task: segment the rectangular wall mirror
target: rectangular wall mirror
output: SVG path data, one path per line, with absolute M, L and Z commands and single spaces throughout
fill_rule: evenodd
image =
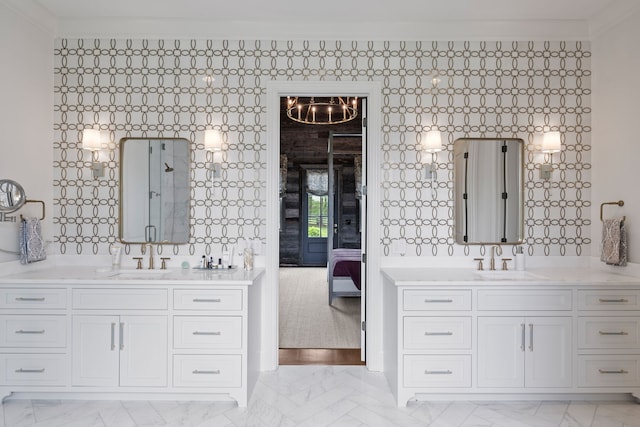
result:
M 123 138 L 120 142 L 120 216 L 119 220 L 120 240 L 127 243 L 143 243 L 147 242 L 181 244 L 188 243 L 190 235 L 190 154 L 189 141 L 185 139 L 155 138 Z
M 520 139 L 480 139 L 465 138 L 454 141 L 454 182 L 455 234 L 456 244 L 519 244 L 523 242 L 523 228 L 524 206 L 523 196 L 524 168 L 524 141 Z

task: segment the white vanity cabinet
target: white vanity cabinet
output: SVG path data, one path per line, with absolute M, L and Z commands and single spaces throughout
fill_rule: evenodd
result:
M 479 316 L 477 321 L 478 325 L 477 366 L 477 387 L 519 388 L 526 387 L 572 387 L 572 317 L 489 317 Z
M 76 270 L 54 270 L 42 272 L 36 281 L 31 275 L 27 287 L 18 277 L 0 279 L 0 398 L 13 394 L 60 399 L 67 398 L 78 399 L 87 398 L 87 393 L 98 393 L 101 398 L 126 399 L 151 399 L 159 397 L 176 400 L 236 400 L 239 406 L 245 406 L 260 373 L 261 333 L 261 283 L 263 270 L 223 272 L 225 273 L 179 271 L 162 278 L 143 278 L 139 279 L 119 278 L 117 274 L 90 280 Z
M 481 396 L 495 399 L 544 398 L 564 399 L 568 395 L 589 394 L 605 400 L 610 393 L 636 395 L 640 388 L 640 279 L 601 275 L 607 286 L 581 279 L 567 280 L 565 270 L 562 280 L 496 280 L 474 279 L 474 272 L 440 269 L 390 269 L 383 269 L 384 289 L 384 320 L 383 339 L 385 359 L 384 371 L 399 406 L 403 406 L 414 397 L 440 400 L 465 399 Z
M 0 287 L 0 386 L 21 387 L 32 388 L 36 386 L 56 389 L 66 384 L 68 375 L 68 334 L 66 310 L 67 306 L 67 289 L 54 287 L 20 286 Z
M 167 386 L 167 316 L 73 315 L 72 386 Z

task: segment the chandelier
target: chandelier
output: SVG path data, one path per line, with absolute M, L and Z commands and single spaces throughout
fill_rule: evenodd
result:
M 355 119 L 358 115 L 357 105 L 358 101 L 358 97 L 333 97 L 320 99 L 316 100 L 315 97 L 304 98 L 302 97 L 287 97 L 287 116 L 294 121 L 305 124 L 318 125 L 325 125 L 345 123 Z

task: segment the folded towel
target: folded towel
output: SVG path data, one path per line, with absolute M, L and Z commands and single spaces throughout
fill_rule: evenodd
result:
M 20 241 L 21 263 L 24 264 L 39 261 L 46 259 L 45 246 L 41 231 L 41 224 L 39 218 L 23 218 L 21 222 L 20 234 Z
M 601 261 L 605 262 L 606 264 L 618 266 L 625 266 L 627 262 L 627 242 L 626 229 L 623 218 L 614 218 L 612 219 L 607 219 L 603 221 L 602 236 Z

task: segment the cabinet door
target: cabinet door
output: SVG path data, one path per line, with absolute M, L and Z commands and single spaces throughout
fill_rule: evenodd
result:
M 525 387 L 572 387 L 572 368 L 571 359 L 572 349 L 571 318 L 565 317 L 535 317 L 526 319 L 527 337 L 525 357 Z
M 120 386 L 167 386 L 167 361 L 168 355 L 167 320 L 167 316 L 120 316 L 119 330 L 121 334 L 119 341 L 120 353 Z
M 524 319 L 520 317 L 478 317 L 478 387 L 524 387 L 524 358 L 523 354 L 524 334 Z
M 78 315 L 73 317 L 72 325 L 73 329 L 72 350 L 72 384 L 83 386 L 118 386 L 119 359 L 118 338 L 118 328 L 119 320 L 118 316 L 104 316 Z

